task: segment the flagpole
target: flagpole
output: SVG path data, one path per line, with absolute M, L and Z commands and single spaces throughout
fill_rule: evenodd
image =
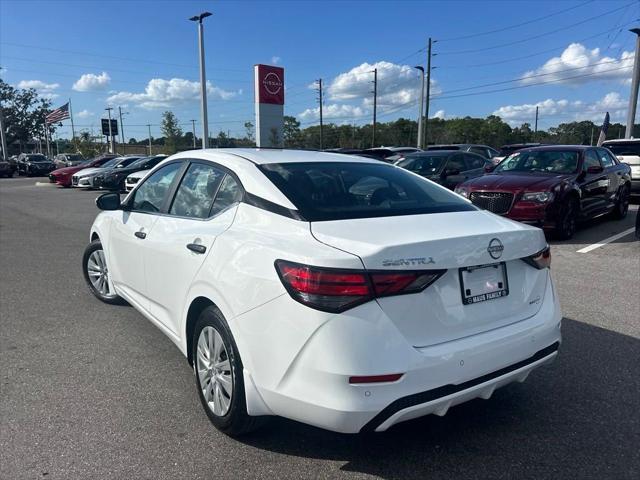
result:
M 72 144 L 75 140 L 75 133 L 73 117 L 72 110 L 71 100 L 69 97 L 69 113 L 71 122 L 72 134 Z

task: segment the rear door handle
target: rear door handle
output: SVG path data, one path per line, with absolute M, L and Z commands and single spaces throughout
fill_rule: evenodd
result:
M 206 246 L 200 244 L 190 243 L 186 245 L 187 249 L 199 254 L 204 254 L 206 251 Z
M 137 238 L 141 239 L 145 239 L 146 237 L 146 233 L 141 231 L 137 231 L 134 234 Z

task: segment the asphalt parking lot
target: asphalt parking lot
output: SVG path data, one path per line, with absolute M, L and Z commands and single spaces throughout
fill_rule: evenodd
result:
M 562 302 L 564 342 L 557 362 L 534 372 L 524 384 L 514 384 L 497 391 L 490 400 L 477 400 L 451 409 L 445 417 L 431 416 L 398 425 L 386 433 L 364 436 L 335 434 L 282 419 L 274 419 L 268 427 L 242 440 L 230 439 L 212 428 L 197 398 L 190 367 L 171 341 L 132 308 L 103 305 L 86 290 L 80 267 L 81 257 L 96 210 L 93 201 L 97 194 L 35 183 L 46 179 L 20 178 L 0 180 L 0 479 L 169 478 L 381 478 L 385 479 L 504 478 L 581 478 L 640 479 L 640 244 L 631 233 L 585 253 L 577 252 L 634 226 L 636 204 L 624 221 L 602 220 L 580 231 L 572 241 L 552 242 L 553 272 Z

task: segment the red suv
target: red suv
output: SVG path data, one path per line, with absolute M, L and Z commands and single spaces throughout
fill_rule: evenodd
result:
M 110 160 L 116 157 L 116 155 L 109 154 L 105 154 L 85 161 L 79 164 L 74 166 L 61 168 L 53 171 L 49 174 L 49 179 L 50 183 L 55 183 L 64 187 L 71 187 L 72 176 L 79 171 L 86 168 L 93 168 L 98 167 Z
M 488 169 L 492 173 L 464 182 L 454 190 L 469 199 L 476 206 L 515 220 L 539 226 L 554 233 L 558 238 L 567 239 L 573 236 L 578 222 L 611 213 L 615 218 L 624 218 L 628 210 L 631 182 L 631 171 L 628 165 L 621 162 L 605 148 L 585 146 L 543 146 L 516 151 L 496 166 Z

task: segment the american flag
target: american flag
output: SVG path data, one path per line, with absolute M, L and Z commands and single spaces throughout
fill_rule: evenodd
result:
M 606 139 L 607 132 L 610 124 L 610 117 L 609 112 L 606 112 L 605 118 L 603 123 L 601 129 L 597 144 L 598 147 L 602 146 L 603 143 Z
M 45 118 L 46 123 L 50 124 L 62 121 L 62 120 L 70 118 L 69 111 L 69 103 L 67 103 L 62 106 L 54 110 L 48 114 Z

